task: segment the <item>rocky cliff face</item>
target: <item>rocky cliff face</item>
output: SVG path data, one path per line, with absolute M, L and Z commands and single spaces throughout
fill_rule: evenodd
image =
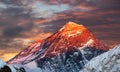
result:
M 76 72 L 80 70 L 86 63 L 94 57 L 95 57 L 106 51 L 108 51 L 108 47 L 101 43 L 92 35 L 87 28 L 82 25 L 77 24 L 72 22 L 67 22 L 62 28 L 52 35 L 46 39 L 39 42 L 37 42 L 30 46 L 28 48 L 21 52 L 15 57 L 9 61 L 7 62 L 10 64 L 14 64 L 18 63 L 23 64 L 23 65 L 31 62 L 34 61 L 38 64 L 36 65 L 42 69 L 46 69 L 49 70 L 53 72 Z

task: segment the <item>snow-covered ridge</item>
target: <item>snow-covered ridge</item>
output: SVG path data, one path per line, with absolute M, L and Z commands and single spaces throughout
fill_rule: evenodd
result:
M 120 72 L 120 45 L 118 46 L 117 46 L 111 50 L 105 53 L 101 54 L 101 55 L 96 57 L 91 60 L 84 66 L 83 70 L 79 71 L 82 72 Z
M 8 65 L 6 63 L 1 60 L 0 61 L 0 67 L 1 69 L 4 65 Z
M 14 66 L 9 65 L 3 61 L 1 59 L 0 62 L 0 72 L 4 72 L 5 69 L 5 72 L 6 72 L 7 69 L 8 72 L 12 71 L 10 72 L 16 72 L 15 68 L 12 67 Z
M 114 48 L 110 50 L 109 51 L 102 54 L 94 58 L 89 61 L 88 62 L 83 68 L 83 69 L 78 72 L 120 72 L 120 45 L 118 46 L 117 46 Z M 24 67 L 25 71 L 28 72 L 53 72 L 55 71 L 46 70 L 48 69 L 45 70 L 38 67 L 37 68 L 37 64 L 34 60 L 34 62 L 29 63 L 25 65 L 20 65 L 20 67 Z M 4 67 L 5 65 L 9 66 L 12 72 L 17 72 L 15 68 L 13 67 L 16 66 L 19 68 L 19 64 L 18 67 L 16 64 L 12 65 L 9 65 L 4 62 L 1 60 L 0 61 L 0 66 L 1 68 L 0 69 Z M 84 53 L 86 52 L 82 52 L 82 54 Z M 67 72 L 71 72 L 73 71 L 69 71 Z M 74 70 L 74 69 L 75 68 L 71 69 Z M 20 72 L 22 72 L 21 70 Z M 76 52 L 75 53 L 76 55 Z

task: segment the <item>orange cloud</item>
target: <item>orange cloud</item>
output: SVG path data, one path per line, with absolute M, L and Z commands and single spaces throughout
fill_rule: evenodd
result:
M 116 11 L 112 10 L 110 11 L 101 11 L 97 12 L 98 15 L 102 15 L 113 14 L 120 14 L 120 11 L 118 11 L 114 10 Z
M 18 54 L 19 51 L 16 50 L 12 48 L 13 49 L 7 49 L 9 48 L 5 49 L 0 49 L 0 59 L 5 60 L 3 61 L 7 61 L 14 57 L 14 56 Z M 15 51 L 16 51 L 16 52 L 15 53 Z
M 42 24 L 46 22 L 49 22 L 51 20 L 49 19 L 39 19 L 41 20 L 36 20 L 32 23 L 37 24 Z
M 0 57 L 2 60 L 6 62 L 7 61 L 14 57 L 14 56 L 18 54 L 17 52 L 15 53 L 5 53 L 1 56 Z
M 28 39 L 34 41 L 38 41 L 46 38 L 50 36 L 51 35 L 53 34 L 49 32 L 50 33 L 41 33 L 33 37 L 27 38 Z
M 81 5 L 79 5 L 74 8 L 79 9 L 80 9 L 84 11 L 89 11 L 96 10 L 96 8 L 91 6 Z

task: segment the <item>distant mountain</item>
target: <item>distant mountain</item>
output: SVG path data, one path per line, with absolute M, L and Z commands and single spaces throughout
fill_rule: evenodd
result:
M 109 49 L 109 48 L 96 39 L 92 34 L 93 33 L 90 33 L 88 29 L 82 25 L 77 24 L 72 22 L 67 22 L 62 28 L 52 35 L 46 39 L 39 42 L 37 42 L 30 46 L 26 49 L 19 53 L 19 54 L 9 61 L 7 62 L 10 64 L 22 64 L 24 65 L 32 62 L 32 61 L 36 63 L 38 67 L 42 69 L 47 70 L 54 72 L 78 72 L 88 61 L 104 52 L 108 51 Z
M 105 53 L 101 54 L 101 55 L 94 58 L 87 63 L 83 68 L 84 69 L 79 72 L 120 72 L 120 45 L 118 46 L 117 46 L 111 50 Z

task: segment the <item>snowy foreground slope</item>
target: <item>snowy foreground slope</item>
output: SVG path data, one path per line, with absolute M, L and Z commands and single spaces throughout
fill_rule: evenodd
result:
M 84 66 L 82 70 L 79 71 L 82 72 L 120 72 L 120 45 L 118 46 L 117 46 L 111 50 L 100 55 L 92 59 Z M 1 60 L 0 59 L 0 72 L 4 72 L 5 71 L 1 71 L 2 68 L 6 65 L 10 67 L 11 71 L 6 71 L 9 72 L 50 72 L 52 71 L 47 70 L 43 70 L 38 67 L 37 66 L 35 62 L 32 62 L 25 65 L 8 65 Z M 17 68 L 22 67 L 26 70 L 24 71 L 22 71 L 18 70 L 20 71 L 17 70 L 15 71 L 15 68 L 13 67 L 19 67 Z
M 1 60 L 0 61 L 0 72 L 17 72 L 15 68 L 14 67 L 9 65 Z
M 94 58 L 86 64 L 80 72 L 120 72 L 120 45 L 107 52 L 102 54 L 101 55 Z

